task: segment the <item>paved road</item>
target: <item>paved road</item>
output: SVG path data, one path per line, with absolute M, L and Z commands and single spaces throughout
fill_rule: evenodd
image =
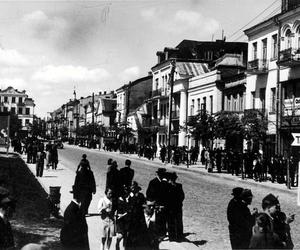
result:
M 230 249 L 226 215 L 226 209 L 228 202 L 231 198 L 231 191 L 233 187 L 241 185 L 241 183 L 237 181 L 223 179 L 212 176 L 203 175 L 200 173 L 189 172 L 175 169 L 179 177 L 178 181 L 182 183 L 186 196 L 184 203 L 184 230 L 187 235 L 185 239 L 199 246 L 200 249 Z M 96 205 L 104 190 L 106 171 L 106 163 L 109 158 L 114 158 L 119 164 L 119 168 L 123 167 L 127 155 L 117 154 L 113 154 L 95 151 L 84 148 L 77 148 L 66 146 L 65 149 L 59 151 L 59 155 L 61 163 L 75 171 L 83 153 L 87 154 L 96 179 L 97 187 L 97 193 L 94 198 L 90 208 L 90 212 L 96 211 Z M 296 205 L 296 195 L 283 192 L 266 187 L 262 187 L 242 182 L 243 187 L 251 189 L 254 195 L 253 203 L 251 208 L 256 207 L 261 211 L 261 201 L 264 196 L 271 192 L 278 196 L 281 203 L 282 210 L 288 213 L 296 213 L 296 221 L 291 224 L 293 240 L 294 238 L 295 249 L 300 249 L 300 209 Z M 153 178 L 158 165 L 151 162 L 132 159 L 132 168 L 136 171 L 135 180 L 142 186 L 144 193 L 151 178 Z

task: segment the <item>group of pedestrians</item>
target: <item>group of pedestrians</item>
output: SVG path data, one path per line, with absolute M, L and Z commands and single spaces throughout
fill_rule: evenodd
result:
M 250 189 L 246 189 L 239 187 L 237 187 L 232 190 L 233 197 L 230 201 L 227 208 L 227 217 L 229 224 L 229 235 L 232 249 L 293 249 L 293 244 L 289 224 L 294 221 L 294 215 L 286 216 L 286 214 L 280 210 L 280 203 L 277 197 L 272 194 L 269 194 L 262 199 L 262 211 L 258 213 L 258 209 L 254 208 L 252 213 L 248 207 L 252 202 L 253 195 Z
M 156 177 L 151 180 L 144 195 L 140 186 L 134 179 L 135 172 L 131 167 L 131 161 L 127 159 L 124 166 L 119 171 L 117 162 L 109 158 L 107 168 L 105 193 L 100 199 L 98 203 L 98 213 L 101 219 L 101 235 L 102 249 L 110 249 L 113 236 L 116 241 L 115 249 L 119 250 L 122 243 L 124 250 L 136 250 L 140 249 L 149 250 L 158 250 L 160 242 L 168 235 L 170 241 L 181 241 L 183 237 L 182 207 L 184 198 L 183 186 L 176 182 L 177 176 L 176 172 L 167 172 L 165 168 L 159 168 L 156 172 Z M 61 241 L 66 249 L 89 249 L 86 218 L 89 206 L 92 199 L 92 195 L 96 193 L 96 188 L 95 179 L 86 155 L 84 154 L 78 166 L 73 187 L 72 186 L 73 199 L 65 211 L 64 216 L 64 223 L 61 233 Z

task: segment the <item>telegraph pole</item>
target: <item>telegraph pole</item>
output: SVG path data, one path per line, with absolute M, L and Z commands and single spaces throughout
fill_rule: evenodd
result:
M 172 115 L 172 102 L 173 92 L 174 78 L 174 74 L 176 66 L 176 62 L 177 61 L 173 60 L 171 62 L 171 69 L 169 81 L 170 85 L 169 105 L 169 114 L 168 131 L 168 146 L 167 150 L 168 154 L 168 163 L 170 163 L 171 153 L 171 144 L 170 146 L 171 138 L 171 133 Z
M 94 119 L 94 91 L 92 94 L 92 110 L 91 108 L 92 114 L 92 139 L 94 139 L 94 135 L 95 131 L 93 130 L 95 130 Z

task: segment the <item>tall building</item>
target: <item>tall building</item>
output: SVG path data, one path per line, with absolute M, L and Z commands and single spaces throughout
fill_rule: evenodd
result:
M 10 86 L 4 90 L 0 90 L 0 111 L 3 112 L 10 112 L 17 115 L 20 122 L 22 126 L 22 131 L 27 132 L 31 129 L 31 125 L 33 124 L 34 114 L 34 109 L 35 105 L 33 99 L 28 97 L 25 90 L 21 91 Z
M 300 132 L 300 33 L 300 3 L 296 0 L 282 0 L 282 9 L 280 13 L 244 31 L 247 36 L 249 41 L 248 52 L 248 71 L 246 95 L 246 109 L 257 109 L 268 120 L 268 126 L 267 137 L 264 145 L 260 145 L 268 155 L 281 154 L 285 154 L 291 143 L 291 133 Z

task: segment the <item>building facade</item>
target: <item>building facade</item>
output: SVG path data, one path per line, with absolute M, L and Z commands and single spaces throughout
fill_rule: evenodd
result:
M 35 104 L 32 98 L 29 98 L 25 90 L 21 91 L 17 90 L 12 87 L 9 87 L 3 90 L 0 90 L 0 111 L 3 112 L 9 112 L 17 115 L 20 122 L 22 126 L 22 130 L 27 132 L 31 129 L 30 128 L 33 123 L 34 115 L 34 110 Z

